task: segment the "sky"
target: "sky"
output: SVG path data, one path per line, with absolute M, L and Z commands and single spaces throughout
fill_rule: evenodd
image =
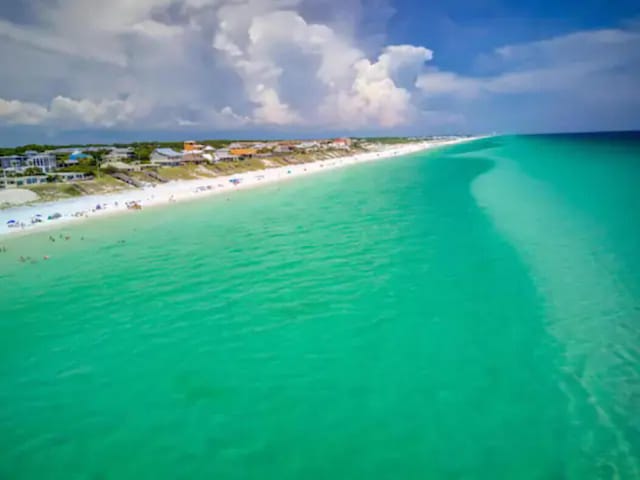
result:
M 302 138 L 341 135 L 417 135 L 470 133 L 534 133 L 640 129 L 640 3 L 635 0 L 485 0 L 16 0 L 0 2 L 0 146 L 30 143 L 72 143 L 219 138 Z

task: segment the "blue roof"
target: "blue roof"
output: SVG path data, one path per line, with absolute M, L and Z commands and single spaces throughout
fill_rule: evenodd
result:
M 171 157 L 182 156 L 181 152 L 177 152 L 170 148 L 159 148 L 155 151 L 159 154 L 163 156 Z

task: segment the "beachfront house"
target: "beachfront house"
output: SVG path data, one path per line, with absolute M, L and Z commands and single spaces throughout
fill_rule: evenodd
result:
M 256 155 L 257 154 L 257 150 L 252 148 L 232 148 L 234 149 L 229 149 L 230 154 L 236 157 L 241 159 L 246 158 L 250 158 Z
M 24 155 L 10 155 L 6 156 L 0 156 L 0 167 L 2 170 L 15 171 L 22 171 L 23 168 L 25 168 L 27 157 Z
M 50 175 L 55 177 L 57 181 L 68 182 L 86 180 L 92 178 L 92 176 L 89 176 L 84 173 L 80 172 L 56 172 Z
M 219 149 L 215 151 L 214 157 L 214 161 L 218 161 L 233 160 L 238 157 L 231 154 L 229 150 L 230 149 Z
M 183 154 L 172 149 L 168 148 L 159 148 L 154 150 L 150 157 L 150 160 L 152 164 L 164 166 L 179 166 L 181 163 L 183 158 Z
M 53 171 L 57 167 L 57 163 L 55 155 L 33 151 L 28 151 L 23 155 L 13 155 L 0 157 L 0 168 L 4 170 L 12 171 L 20 173 L 24 172 L 26 169 L 35 167 L 46 173 Z
M 302 142 L 296 145 L 296 149 L 300 151 L 310 151 L 317 150 L 319 147 L 319 143 L 315 141 L 305 141 L 307 142 Z
M 26 152 L 27 160 L 27 167 L 35 167 L 46 173 L 54 171 L 57 167 L 57 160 L 55 155 L 48 153 L 30 152 Z
M 204 145 L 199 144 L 192 140 L 187 140 L 189 141 L 184 141 L 183 147 L 185 152 L 200 152 L 205 148 Z
M 133 148 L 129 147 L 122 148 L 114 147 L 104 156 L 103 160 L 106 162 L 121 162 L 131 160 L 135 158 L 135 152 Z
M 36 176 L 29 176 L 11 177 L 7 177 L 3 179 L 3 184 L 5 188 L 16 188 L 28 185 L 34 185 L 43 184 L 47 183 L 47 175 L 38 175 Z
M 204 156 L 201 150 L 196 151 L 184 151 L 182 154 L 182 163 L 190 163 L 197 164 L 206 162 L 208 160 Z
M 351 139 L 347 138 L 338 138 L 336 139 L 335 139 L 329 144 L 330 148 L 337 149 L 342 149 L 346 150 L 350 149 L 351 145 Z
M 284 145 L 278 144 L 274 149 L 274 153 L 281 153 L 279 154 L 286 153 L 291 153 L 293 150 L 291 146 L 289 145 Z

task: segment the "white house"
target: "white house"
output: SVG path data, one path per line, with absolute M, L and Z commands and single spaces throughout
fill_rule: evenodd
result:
M 215 151 L 214 160 L 215 161 L 232 160 L 236 158 L 237 158 L 237 156 L 230 153 L 229 148 L 224 148 L 226 149 L 219 149 Z
M 114 146 L 109 153 L 105 155 L 104 160 L 108 162 L 114 162 L 126 160 L 133 159 L 135 155 L 134 149 L 130 147 L 120 148 Z
M 27 152 L 31 154 L 27 156 L 27 165 L 29 166 L 36 167 L 46 173 L 51 172 L 57 168 L 57 160 L 55 155 L 49 153 Z
M 308 142 L 303 142 L 296 145 L 296 149 L 301 150 L 315 150 L 319 148 L 319 143 L 315 141 L 306 141 Z
M 0 168 L 17 172 L 24 172 L 27 168 L 36 167 L 47 173 L 52 172 L 57 167 L 57 163 L 55 155 L 48 153 L 41 153 L 34 151 L 28 151 L 23 155 L 15 155 L 0 157 Z
M 347 150 L 350 149 L 351 144 L 351 140 L 348 138 L 336 138 L 338 139 L 334 139 L 330 144 L 330 147 L 336 149 L 343 149 Z

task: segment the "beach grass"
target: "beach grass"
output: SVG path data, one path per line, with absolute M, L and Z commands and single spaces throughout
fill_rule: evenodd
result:
M 228 161 L 229 162 L 218 162 L 207 167 L 213 172 L 220 175 L 226 175 L 243 172 L 257 170 L 261 170 L 265 168 L 265 165 L 261 159 L 253 158 L 248 158 L 248 159 Z
M 25 187 L 35 193 L 39 196 L 39 201 L 52 201 L 88 195 L 111 193 L 123 190 L 125 190 L 131 187 L 109 176 L 102 176 L 92 180 L 70 183 L 56 183 L 36 185 Z
M 89 195 L 105 194 L 117 192 L 130 189 L 131 186 L 108 175 L 104 175 L 88 181 L 78 182 L 73 185 L 84 194 Z
M 39 196 L 40 201 L 51 201 L 61 199 L 76 197 L 84 195 L 84 192 L 77 188 L 76 184 L 45 184 L 41 185 L 35 185 L 26 188 Z
M 200 166 L 194 165 L 185 165 L 181 166 L 163 167 L 158 169 L 158 174 L 168 180 L 192 180 L 208 176 L 202 169 Z

